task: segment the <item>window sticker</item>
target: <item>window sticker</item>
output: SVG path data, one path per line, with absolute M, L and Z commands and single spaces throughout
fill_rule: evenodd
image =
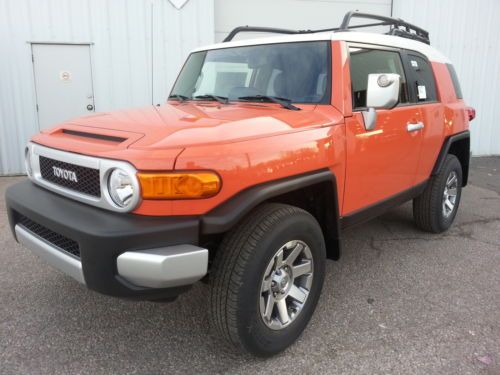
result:
M 414 60 L 411 60 L 411 66 L 418 69 L 418 62 Z
M 424 85 L 418 85 L 418 99 L 421 100 L 426 100 L 427 98 L 426 90 L 426 86 Z

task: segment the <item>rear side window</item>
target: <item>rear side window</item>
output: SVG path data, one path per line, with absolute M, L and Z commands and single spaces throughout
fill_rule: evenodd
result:
M 409 103 L 407 83 L 400 55 L 398 52 L 381 50 L 350 47 L 350 63 L 351 77 L 353 96 L 353 104 L 354 108 L 366 108 L 366 99 L 368 75 L 376 73 L 394 73 L 401 75 L 400 99 L 400 103 Z
M 460 84 L 455 70 L 453 65 L 451 64 L 446 64 L 454 86 L 455 92 L 457 99 L 463 99 L 463 96 Z
M 408 60 L 414 79 L 414 86 L 416 97 L 418 103 L 425 102 L 432 102 L 437 101 L 436 87 L 433 73 L 432 68 L 429 62 L 425 59 L 419 56 L 408 54 Z

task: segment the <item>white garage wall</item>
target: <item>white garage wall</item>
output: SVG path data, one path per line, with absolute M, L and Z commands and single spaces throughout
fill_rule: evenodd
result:
M 153 27 L 154 43 L 153 47 L 154 65 L 154 94 L 153 103 L 158 104 L 165 101 L 176 78 L 190 51 L 197 47 L 214 43 L 214 0 L 189 0 L 180 11 L 173 11 L 170 2 L 166 0 L 154 0 Z
M 160 103 L 164 100 L 188 52 L 195 47 L 213 42 L 222 40 L 234 27 L 242 25 L 267 26 L 298 29 L 325 28 L 338 26 L 346 12 L 353 9 L 386 15 L 391 15 L 391 0 L 190 0 L 179 11 L 167 0 L 0 0 L 0 175 L 23 173 L 23 149 L 27 139 L 38 131 L 30 42 L 75 43 L 92 43 L 91 47 L 95 102 L 98 111 Z M 441 50 L 453 60 L 462 83 L 465 99 L 478 110 L 478 117 L 472 124 L 472 148 L 475 155 L 500 154 L 500 131 L 493 113 L 499 93 L 500 49 L 498 45 L 500 5 L 499 0 L 482 0 L 475 2 L 467 0 L 393 0 L 393 14 L 427 28 L 431 33 L 432 44 Z M 251 34 L 240 38 L 256 36 Z
M 466 0 L 394 0 L 393 15 L 422 27 L 430 32 L 431 44 L 440 50 L 452 60 L 460 80 L 465 101 L 477 110 L 477 117 L 471 124 L 471 147 L 474 155 L 483 155 L 500 154 L 500 126 L 498 125 L 497 108 L 500 97 L 500 44 L 498 40 L 500 33 L 500 0 L 480 0 L 476 1 Z
M 214 10 L 213 0 L 189 0 L 180 11 L 167 0 L 0 0 L 0 176 L 24 172 L 23 151 L 26 141 L 38 131 L 36 103 L 30 42 L 73 43 L 91 43 L 94 94 L 96 111 L 103 111 L 159 103 L 165 100 L 170 87 L 189 51 L 198 46 L 212 43 L 214 38 L 213 14 Z
M 389 16 L 391 12 L 391 0 L 262 0 L 215 0 L 215 35 L 216 41 L 222 41 L 227 34 L 235 27 L 248 25 L 253 26 L 263 26 L 280 28 L 303 29 L 318 29 L 338 27 L 346 13 L 351 10 L 355 10 Z M 250 33 L 236 37 L 240 39 L 253 37 L 257 35 Z

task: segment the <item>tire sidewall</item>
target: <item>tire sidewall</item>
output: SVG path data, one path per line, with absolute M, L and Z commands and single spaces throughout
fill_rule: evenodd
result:
M 438 224 L 441 230 L 445 230 L 449 228 L 452 224 L 458 211 L 459 206 L 461 198 L 462 186 L 462 170 L 459 160 L 454 156 L 450 156 L 442 171 L 442 174 L 440 179 L 438 199 L 437 203 L 439 207 L 438 212 Z M 444 216 L 442 208 L 442 202 L 444 191 L 448 177 L 452 171 L 456 172 L 458 180 L 457 187 L 457 193 L 456 202 L 453 211 L 450 216 L 446 217 Z
M 252 352 L 264 356 L 275 354 L 283 350 L 295 341 L 305 328 L 313 313 L 321 292 L 324 278 L 326 251 L 321 229 L 314 218 L 306 212 L 301 212 L 278 223 L 255 244 L 254 251 L 246 269 L 244 277 L 245 282 L 239 286 L 238 317 L 237 327 L 244 347 Z M 309 246 L 313 259 L 313 281 L 308 298 L 301 312 L 291 324 L 282 330 L 272 330 L 263 322 L 260 312 L 260 289 L 265 270 L 267 266 L 279 248 L 291 240 L 301 240 Z

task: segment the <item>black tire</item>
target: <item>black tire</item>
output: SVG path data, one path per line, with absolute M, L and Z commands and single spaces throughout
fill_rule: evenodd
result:
M 321 229 L 314 217 L 304 210 L 292 206 L 280 204 L 265 204 L 258 207 L 235 228 L 226 235 L 221 244 L 215 257 L 211 274 L 212 284 L 210 300 L 210 318 L 212 327 L 226 341 L 240 349 L 243 349 L 255 355 L 264 357 L 273 355 L 282 351 L 292 344 L 300 335 L 308 323 L 314 311 L 320 295 L 324 279 L 326 252 L 325 245 Z M 307 244 L 312 255 L 314 270 L 309 294 L 300 312 L 290 324 L 280 330 L 274 330 L 265 325 L 260 309 L 261 283 L 268 265 L 274 258 L 276 251 L 290 240 L 299 240 Z
M 440 233 L 446 231 L 452 224 L 456 215 L 460 203 L 462 184 L 462 170 L 461 165 L 456 156 L 449 154 L 446 158 L 443 166 L 439 174 L 432 176 L 424 192 L 418 197 L 413 200 L 413 214 L 416 225 L 424 231 L 435 233 Z M 447 181 L 454 172 L 457 177 L 457 192 L 454 207 L 448 215 L 445 215 L 443 207 L 444 195 Z

